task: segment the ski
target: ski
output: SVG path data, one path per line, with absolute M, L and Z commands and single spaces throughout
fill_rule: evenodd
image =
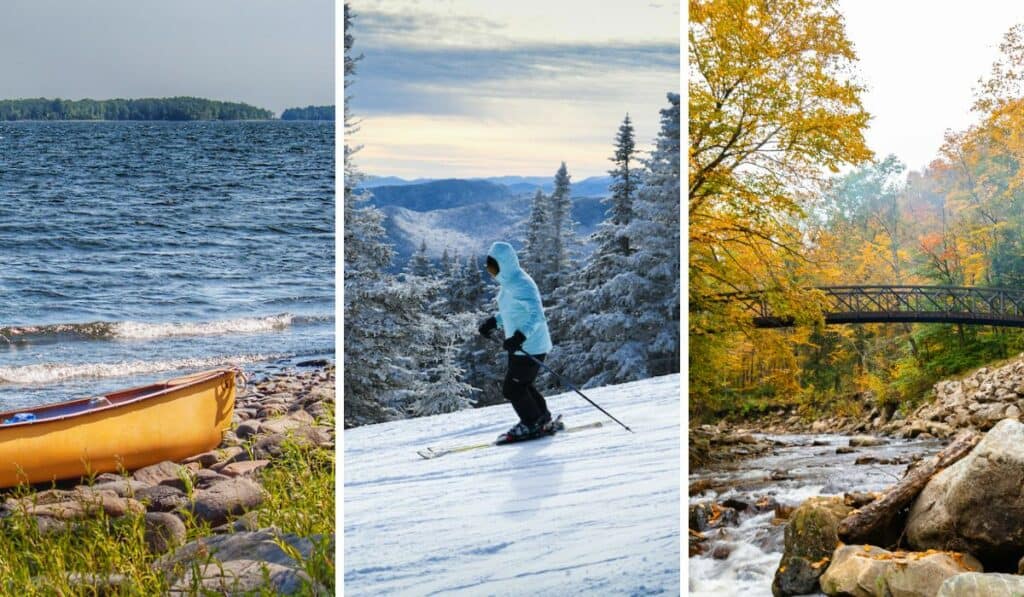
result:
M 431 459 L 450 454 L 503 445 L 509 445 L 523 443 L 523 441 L 507 443 L 499 443 L 499 440 L 492 440 L 490 442 L 457 446 L 443 447 L 436 448 L 430 447 L 417 451 L 418 455 L 425 459 Z M 567 427 L 556 433 L 543 435 L 526 441 L 532 441 L 555 435 L 559 433 L 571 433 L 589 429 L 598 428 L 603 426 L 603 422 L 599 421 L 572 427 Z

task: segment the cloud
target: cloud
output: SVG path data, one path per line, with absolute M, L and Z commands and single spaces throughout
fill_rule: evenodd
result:
M 634 15 L 606 15 L 564 32 L 558 24 L 571 22 L 543 12 L 550 6 L 543 0 L 531 0 L 534 12 L 480 12 L 479 4 L 457 0 L 434 0 L 428 11 L 405 0 L 390 0 L 363 6 L 353 27 L 357 51 L 365 56 L 357 65 L 355 85 L 348 88 L 352 110 L 365 124 L 356 137 L 365 147 L 356 160 L 369 172 L 413 177 L 476 176 L 507 174 L 550 174 L 565 159 L 575 175 L 585 177 L 606 172 L 615 132 L 626 111 L 633 117 L 639 147 L 645 147 L 656 133 L 666 92 L 680 90 L 680 49 L 677 32 L 668 35 L 651 13 L 621 29 L 617 23 Z
M 614 94 L 639 81 L 664 80 L 661 91 L 678 89 L 679 47 L 668 44 L 632 44 L 610 45 L 590 43 L 570 44 L 534 44 L 500 48 L 429 47 L 417 48 L 399 46 L 367 48 L 364 58 L 358 65 L 357 84 L 353 89 L 353 109 L 368 114 L 460 114 L 472 109 L 471 98 L 490 97 L 520 97 L 528 99 L 574 99 L 604 93 Z

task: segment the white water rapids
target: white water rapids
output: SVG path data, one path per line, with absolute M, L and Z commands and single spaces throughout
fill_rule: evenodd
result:
M 708 502 L 720 502 L 732 498 L 752 503 L 762 496 L 771 496 L 781 504 L 795 506 L 814 495 L 841 495 L 847 492 L 882 491 L 901 477 L 907 465 L 854 464 L 859 457 L 872 456 L 882 459 L 910 460 L 914 455 L 930 455 L 938 451 L 941 444 L 935 440 L 891 440 L 883 446 L 857 448 L 853 453 L 837 454 L 836 449 L 849 444 L 849 437 L 837 435 L 770 435 L 761 437 L 784 442 L 787 446 L 776 448 L 771 455 L 712 467 L 691 473 L 689 483 L 708 478 L 717 488 L 689 497 L 690 505 Z M 773 511 L 754 515 L 740 513 L 739 525 L 706 531 L 708 549 L 701 555 L 689 558 L 689 595 L 706 597 L 741 596 L 750 597 L 771 596 L 771 583 L 783 551 L 784 524 L 772 525 Z M 727 559 L 714 559 L 711 554 L 720 545 L 730 550 Z

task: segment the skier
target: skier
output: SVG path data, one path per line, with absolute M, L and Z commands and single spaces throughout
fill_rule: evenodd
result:
M 509 243 L 495 241 L 490 248 L 486 262 L 487 271 L 499 282 L 498 304 L 499 314 L 488 318 L 478 328 L 481 335 L 489 338 L 497 327 L 503 328 L 505 339 L 502 346 L 508 351 L 508 368 L 503 385 L 503 394 L 512 404 L 520 421 L 498 440 L 519 441 L 548 434 L 557 431 L 543 396 L 533 385 L 540 367 L 529 355 L 540 361 L 544 360 L 552 345 L 539 291 L 533 279 L 521 268 L 515 251 Z

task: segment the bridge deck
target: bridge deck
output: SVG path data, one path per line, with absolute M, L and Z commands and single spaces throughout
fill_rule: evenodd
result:
M 831 324 L 883 323 L 943 323 L 1024 327 L 1024 290 L 996 288 L 927 286 L 835 286 L 815 288 L 822 294 L 825 322 Z M 783 313 L 773 313 L 761 292 L 723 294 L 719 299 L 743 303 L 752 313 L 755 325 L 763 328 L 788 327 L 794 324 L 793 318 Z

